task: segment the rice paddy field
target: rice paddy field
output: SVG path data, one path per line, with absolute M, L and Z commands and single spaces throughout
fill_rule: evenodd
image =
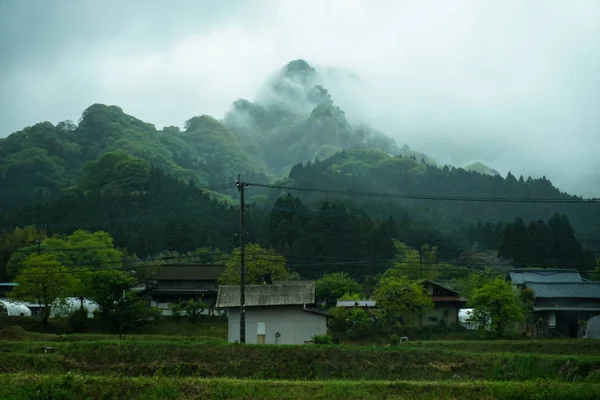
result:
M 587 340 L 431 341 L 414 341 L 395 346 L 314 345 L 294 346 L 244 345 L 226 343 L 223 329 L 199 327 L 196 331 L 181 329 L 186 336 L 158 332 L 125 336 L 121 339 L 114 335 L 102 334 L 79 334 L 57 335 L 27 332 L 17 328 L 6 329 L 0 332 L 0 399 L 51 399 L 55 400 L 90 399 L 454 399 L 600 399 L 600 341 Z M 52 347 L 55 352 L 45 353 L 44 347 Z

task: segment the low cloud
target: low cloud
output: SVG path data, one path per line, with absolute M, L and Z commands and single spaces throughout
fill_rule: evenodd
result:
M 366 0 L 219 2 L 183 0 L 172 4 L 136 1 L 128 2 L 78 2 L 58 1 L 33 7 L 20 2 L 1 2 L 0 13 L 0 137 L 42 120 L 78 119 L 83 109 L 95 102 L 117 104 L 127 112 L 159 126 L 180 125 L 193 115 L 209 114 L 221 119 L 233 100 L 241 97 L 253 99 L 266 78 L 290 60 L 304 58 L 323 72 L 334 101 L 350 114 L 395 138 L 400 146 L 405 143 L 445 163 L 461 165 L 480 160 L 505 174 L 510 169 L 515 175 L 547 176 L 563 190 L 588 196 L 600 196 L 600 186 L 596 150 L 600 144 L 600 114 L 596 110 L 600 95 L 600 3 L 591 0 L 530 2 L 514 1 L 370 1 Z

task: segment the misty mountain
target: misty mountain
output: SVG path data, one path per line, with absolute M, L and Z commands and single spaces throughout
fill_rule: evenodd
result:
M 286 176 L 293 165 L 299 162 L 326 158 L 343 149 L 363 148 L 383 151 L 387 154 L 407 154 L 412 151 L 406 146 L 400 150 L 391 138 L 364 125 L 354 125 L 349 123 L 344 111 L 337 107 L 326 89 L 318 72 L 302 59 L 289 63 L 266 82 L 253 102 L 244 99 L 236 100 L 222 122 L 205 115 L 191 117 L 184 125 L 183 130 L 175 126 L 159 129 L 124 112 L 120 107 L 95 104 L 85 109 L 77 125 L 69 120 L 55 125 L 43 122 L 14 133 L 0 140 L 0 184 L 5 190 L 0 206 L 17 207 L 35 202 L 56 199 L 64 189 L 77 185 L 86 164 L 97 159 L 107 152 L 120 151 L 139 158 L 183 181 L 193 180 L 198 185 L 214 185 L 233 181 L 239 173 L 247 179 L 262 182 Z
M 495 176 L 499 176 L 500 174 L 498 171 L 486 165 L 479 161 L 474 163 L 467 165 L 463 168 L 468 171 L 470 171 L 477 172 L 481 174 Z
M 0 207 L 11 208 L 42 202 L 51 203 L 66 194 L 102 196 L 119 196 L 168 190 L 149 183 L 150 171 L 160 171 L 175 179 L 174 186 L 187 185 L 193 188 L 233 183 L 238 173 L 248 182 L 265 183 L 277 180 L 291 186 L 357 191 L 414 194 L 434 196 L 515 197 L 569 200 L 578 198 L 561 192 L 546 178 L 533 179 L 508 175 L 504 178 L 494 169 L 479 162 L 460 168 L 440 165 L 428 156 L 405 145 L 398 147 L 394 140 L 372 128 L 348 117 L 331 96 L 319 71 L 301 59 L 289 63 L 267 80 L 254 100 L 237 99 L 221 121 L 204 114 L 186 120 L 183 129 L 172 125 L 161 129 L 125 113 L 120 107 L 95 104 L 85 110 L 77 124 L 67 121 L 54 125 L 46 121 L 26 128 L 0 140 Z M 509 222 L 519 215 L 527 220 L 546 219 L 558 211 L 568 216 L 580 236 L 593 238 L 600 234 L 596 225 L 589 222 L 598 220 L 598 208 L 585 204 L 580 205 L 417 202 L 413 200 L 362 200 L 356 203 L 378 219 L 393 215 L 412 215 L 414 219 L 440 230 L 450 236 L 465 235 L 457 232 L 480 220 Z M 254 190 L 249 196 L 263 195 L 261 207 L 268 207 L 276 201 L 279 193 Z M 301 200 L 312 206 L 326 200 L 327 194 L 303 194 Z M 212 197 L 224 199 L 235 193 L 222 191 Z M 19 217 L 13 221 L 30 221 L 25 217 Z
M 242 99 L 235 101 L 223 120 L 225 125 L 238 136 L 241 144 L 247 152 L 266 161 L 271 171 L 279 176 L 284 176 L 295 163 L 318 158 L 325 158 L 340 150 L 352 148 L 364 148 L 382 151 L 389 154 L 399 154 L 400 150 L 393 139 L 365 125 L 355 125 L 350 123 L 344 111 L 336 105 L 328 91 L 324 86 L 324 82 L 318 71 L 303 60 L 296 60 L 287 64 L 276 74 L 267 80 L 253 101 Z

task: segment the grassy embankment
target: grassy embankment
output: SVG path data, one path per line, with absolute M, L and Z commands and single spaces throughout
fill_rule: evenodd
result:
M 222 324 L 170 324 L 144 327 L 153 334 L 127 335 L 121 340 L 111 334 L 82 334 L 54 335 L 17 331 L 13 337 L 7 335 L 0 339 L 0 399 L 180 399 L 210 398 L 353 399 L 385 398 L 396 399 L 600 399 L 600 341 L 584 340 L 456 341 L 414 341 L 395 346 L 264 346 L 227 344 Z M 54 346 L 56 353 L 43 354 L 42 346 Z M 189 336 L 167 335 L 174 332 L 182 333 Z
M 376 399 L 414 399 L 437 400 L 451 399 L 482 400 L 505 399 L 560 400 L 596 400 L 600 391 L 600 385 L 594 384 L 581 385 L 549 381 L 519 382 L 394 382 L 385 381 L 369 382 L 345 381 L 286 381 L 174 378 L 155 377 L 151 378 L 125 378 L 114 376 L 81 376 L 74 374 L 60 376 L 19 374 L 17 375 L 0 375 L 0 398 L 18 400 L 42 399 L 79 400 L 97 399 L 108 400 L 135 399 L 144 400 L 181 400 L 206 398 L 215 399 L 296 399 L 300 400 L 325 399 L 355 400 Z

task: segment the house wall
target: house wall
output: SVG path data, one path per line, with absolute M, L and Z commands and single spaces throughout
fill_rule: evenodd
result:
M 246 307 L 246 343 L 253 344 L 257 344 L 257 333 L 258 323 L 265 323 L 265 344 L 303 344 L 312 340 L 312 336 L 326 334 L 327 332 L 326 316 L 314 313 L 303 311 L 301 306 L 290 306 L 250 307 Z M 240 311 L 237 307 L 228 309 L 228 342 L 234 342 L 239 341 L 240 317 Z M 278 331 L 280 336 L 276 337 Z

